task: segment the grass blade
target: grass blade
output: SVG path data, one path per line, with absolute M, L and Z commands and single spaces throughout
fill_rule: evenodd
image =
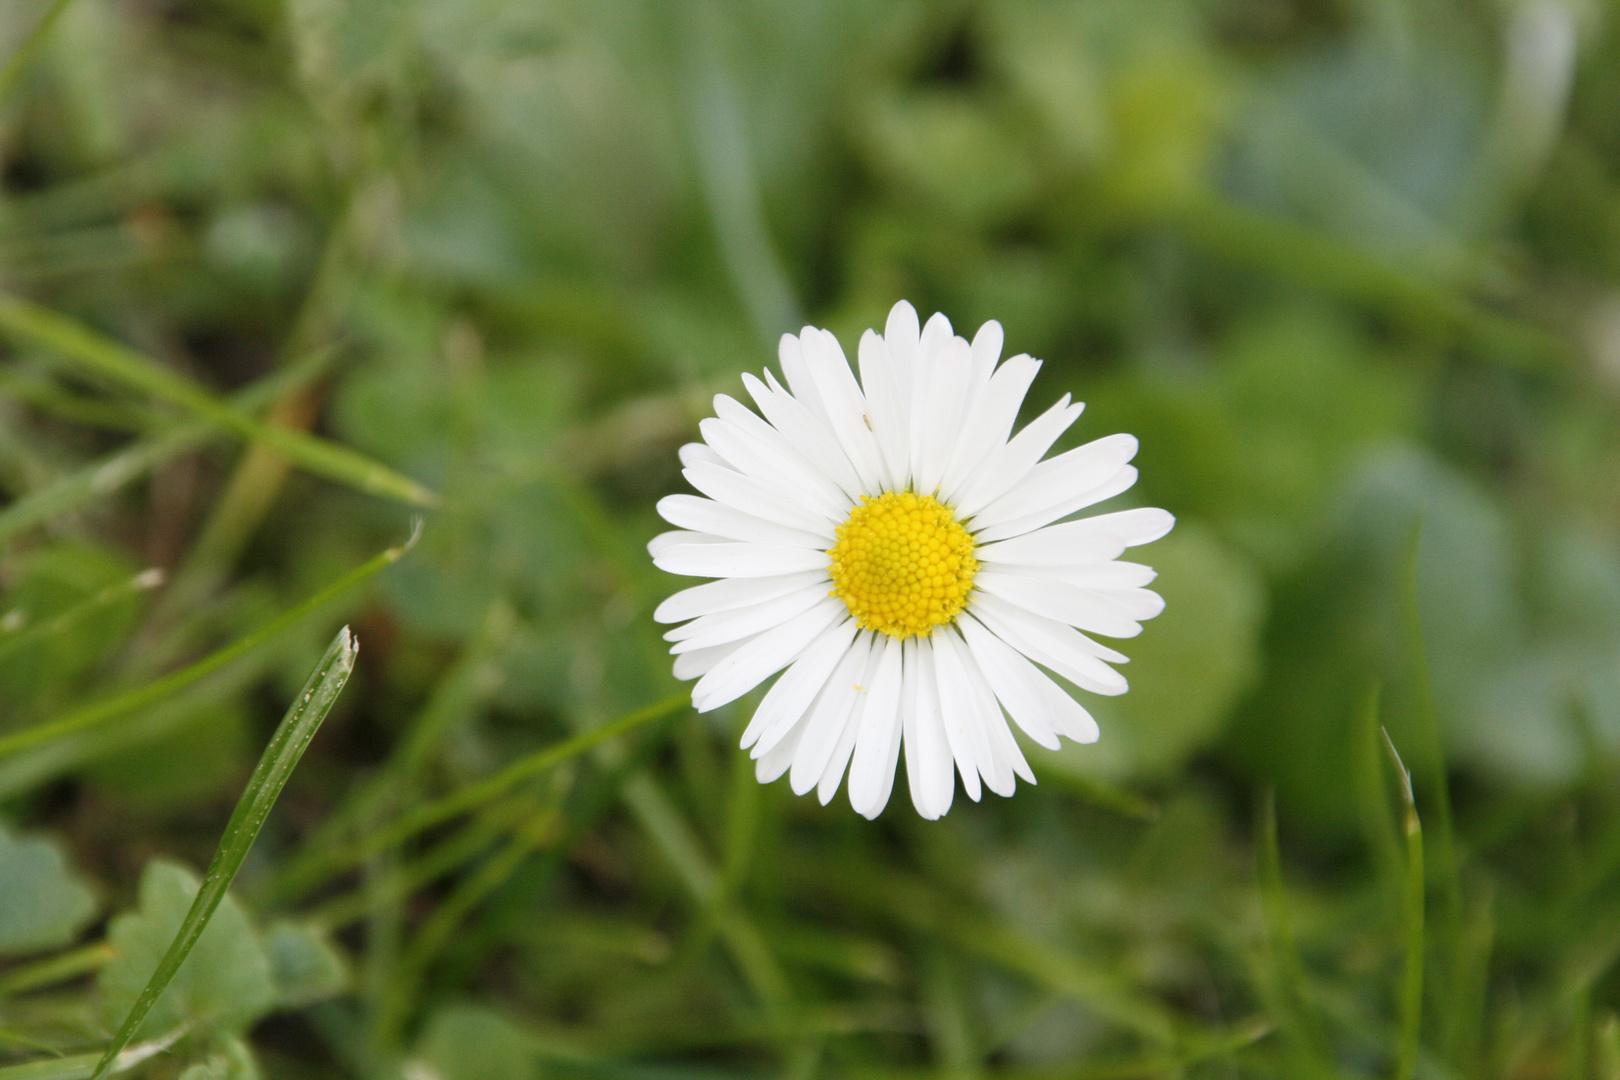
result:
M 386 550 L 280 615 L 227 646 L 186 667 L 145 685 L 85 707 L 54 720 L 0 738 L 0 760 L 70 734 L 85 730 L 161 700 L 249 653 L 300 621 L 306 616 L 396 561 L 413 546 L 417 533 L 405 544 Z
M 7 101 L 23 73 L 47 40 L 50 32 L 72 0 L 52 0 L 50 5 L 20 46 L 0 70 L 0 105 Z
M 1272 977 L 1276 987 L 1279 1026 L 1293 1063 L 1292 1070 L 1302 1077 L 1323 1077 L 1333 1075 L 1324 1038 L 1306 998 L 1304 973 L 1296 948 L 1289 916 L 1285 884 L 1281 872 L 1274 793 L 1268 790 L 1261 804 L 1257 840 L 1257 855 L 1261 894 Z
M 100 1080 L 110 1072 L 133 1035 L 192 950 L 224 896 L 284 786 L 351 674 L 358 646 L 347 627 L 342 628 L 273 735 L 229 821 L 197 895 L 174 940 L 97 1065 L 90 1080 Z
M 397 802 L 407 790 L 414 791 L 420 771 L 448 727 L 476 714 L 501 685 L 503 670 L 500 663 L 501 651 L 511 632 L 514 616 L 505 601 L 495 601 L 487 613 L 479 633 L 466 647 L 428 696 L 427 702 L 408 724 L 385 763 L 346 793 L 320 826 L 302 840 L 300 852 L 281 868 L 279 878 L 297 879 L 328 851 L 342 847 L 351 835 L 367 832 L 400 811 Z
M 1191 242 L 1222 257 L 1310 285 L 1350 301 L 1373 306 L 1400 322 L 1422 331 L 1437 331 L 1470 343 L 1506 365 L 1523 370 L 1542 370 L 1570 356 L 1570 345 L 1558 335 L 1512 316 L 1497 313 L 1454 292 L 1397 269 L 1364 249 L 1223 198 L 1208 197 L 1191 200 L 1171 211 L 1170 220 Z
M 409 863 L 389 868 L 386 876 L 362 889 L 339 895 L 323 903 L 307 916 L 310 921 L 331 929 L 339 929 L 365 918 L 375 904 L 403 900 L 427 885 L 481 856 L 514 827 L 519 818 L 533 811 L 532 799 L 526 795 L 519 795 L 490 805 L 454 833 Z
M 105 497 L 169 459 L 202 444 L 220 432 L 222 426 L 209 418 L 182 423 L 163 433 L 135 441 L 36 490 L 28 492 L 0 511 L 0 544 L 7 541 L 26 530 L 69 511 L 87 500 Z M 227 407 L 249 413 L 290 391 L 307 384 L 327 369 L 334 355 L 333 350 L 320 350 L 299 362 L 262 379 L 229 397 Z
M 1597 1024 L 1594 1032 L 1596 1043 L 1595 1054 L 1596 1080 L 1620 1080 L 1620 1017 L 1608 1012 Z
M 0 328 L 15 336 L 51 348 L 110 379 L 180 407 L 277 452 L 304 470 L 375 495 L 390 498 L 413 506 L 430 507 L 438 505 L 438 495 L 416 482 L 349 448 L 304 432 L 266 423 L 238 409 L 182 375 L 63 316 L 14 295 L 0 294 Z
M 1397 892 L 1404 881 L 1404 865 L 1400 842 L 1389 816 L 1389 795 L 1385 778 L 1385 756 L 1380 720 L 1382 687 L 1375 682 L 1369 687 L 1361 706 L 1354 715 L 1351 748 L 1355 767 L 1362 832 L 1381 879 Z
M 1398 789 L 1403 805 L 1403 830 L 1405 838 L 1407 861 L 1403 909 L 1406 945 L 1402 980 L 1399 997 L 1400 1029 L 1395 1074 L 1396 1080 L 1412 1080 L 1415 1074 L 1420 1042 L 1424 970 L 1425 932 L 1425 890 L 1423 837 L 1410 776 L 1386 730 L 1383 730 L 1384 745 L 1399 779 Z
M 0 978 L 0 999 L 69 980 L 99 969 L 114 957 L 114 952 L 106 942 L 97 942 L 92 944 L 6 971 Z
M 519 822 L 507 844 L 459 883 L 450 892 L 425 919 L 397 964 L 378 1024 L 382 1034 L 381 1045 L 391 1047 L 398 1044 L 414 1002 L 419 1000 L 431 964 L 477 905 L 506 882 L 536 850 L 555 844 L 563 835 L 560 791 L 548 799 L 549 805 L 534 808 Z
M 475 809 L 503 795 L 519 783 L 631 730 L 667 717 L 689 703 L 689 693 L 683 692 L 531 753 L 486 778 L 422 806 L 347 847 L 328 849 L 329 853 L 298 867 L 298 873 L 277 879 L 268 891 L 273 900 L 282 901 L 303 893 L 375 855 L 445 821 Z
M 1442 892 L 1441 896 L 1448 927 L 1454 927 L 1460 919 L 1461 905 L 1444 743 L 1434 702 L 1419 600 L 1419 561 L 1422 519 L 1413 529 L 1402 585 L 1402 611 L 1417 698 L 1417 737 L 1422 740 L 1420 755 L 1428 763 L 1426 800 L 1433 812 L 1433 864 Z
M 811 1076 L 820 1052 L 819 1042 L 800 1030 L 801 1010 L 794 993 L 763 934 L 743 906 L 725 903 L 720 890 L 721 878 L 684 816 L 652 777 L 644 770 L 629 777 L 621 786 L 622 799 L 652 843 L 674 870 L 692 899 L 697 915 L 710 922 L 762 1008 L 766 1022 L 781 1042 L 784 1075 L 791 1077 Z
M 135 575 L 126 581 L 110 586 L 93 596 L 45 620 L 0 637 L 0 659 L 29 644 L 66 631 L 85 618 L 122 600 L 161 585 L 165 576 L 160 569 L 150 568 Z
M 1151 996 L 1137 991 L 1123 976 L 1093 964 L 1079 954 L 977 914 L 959 898 L 921 880 L 890 870 L 879 887 L 870 881 L 840 881 L 840 903 L 858 903 L 913 930 L 946 943 L 1024 977 L 1159 1046 L 1174 1046 L 1182 1035 L 1173 1011 Z M 816 895 L 832 898 L 825 882 L 796 877 L 796 888 L 817 890 Z
M 87 1053 L 22 1063 L 0 1068 L 0 1080 L 88 1080 L 96 1070 L 101 1055 Z M 157 1039 L 146 1041 L 126 1048 L 118 1054 L 110 1072 L 124 1072 L 162 1053 L 189 1032 L 183 1026 Z
M 1127 789 L 1090 775 L 1066 769 L 1052 769 L 1042 781 L 1098 807 L 1145 823 L 1157 822 L 1161 812 L 1159 806 L 1148 799 Z

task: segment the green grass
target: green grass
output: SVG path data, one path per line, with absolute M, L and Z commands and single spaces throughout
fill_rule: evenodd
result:
M 461 1080 L 753 1078 L 1620 1080 L 1620 195 L 1620 40 L 1610 8 L 1455 0 L 1077 3 L 518 3 L 513 0 L 17 0 L 0 10 L 0 1078 Z M 678 586 L 644 552 L 698 422 L 805 319 L 855 344 L 903 296 L 966 332 L 999 318 L 1009 351 L 1041 357 L 1028 415 L 1068 392 L 1088 408 L 1059 450 L 1120 430 L 1140 437 L 1140 483 L 1117 503 L 1168 507 L 1177 530 L 1133 556 L 1155 567 L 1168 609 L 1128 642 L 1130 694 L 1085 700 L 1103 729 L 1096 746 L 1027 751 L 1040 784 L 919 821 L 902 780 L 878 821 L 759 783 L 737 740 L 757 697 L 697 715 L 650 614 Z M 344 622 L 367 644 L 361 657 L 321 650 Z

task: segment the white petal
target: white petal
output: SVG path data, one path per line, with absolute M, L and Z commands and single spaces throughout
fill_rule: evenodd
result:
M 876 437 L 885 466 L 886 487 L 890 490 L 904 490 L 910 474 L 909 433 L 906 417 L 906 402 L 902 401 L 900 384 L 882 338 L 868 329 L 861 338 L 858 353 L 862 387 L 867 403 L 867 418 Z
M 944 387 L 936 389 L 936 384 L 946 380 L 942 370 L 947 364 L 946 346 L 953 336 L 949 321 L 942 313 L 935 313 L 923 327 L 918 343 L 913 366 L 910 403 L 908 407 L 911 469 L 915 487 L 920 492 L 929 493 L 932 489 L 923 489 L 920 480 L 922 463 L 939 434 L 940 421 L 935 411 L 935 397 L 944 395 Z
M 675 530 L 659 534 L 650 540 L 647 545 L 648 552 L 655 559 L 673 547 L 692 544 L 719 544 L 727 542 L 725 538 L 706 533 L 683 530 Z
M 745 607 L 781 596 L 817 582 L 828 581 L 825 571 L 806 571 L 796 574 L 762 578 L 732 578 L 713 581 L 679 591 L 660 604 L 653 614 L 655 621 L 662 623 L 680 622 L 701 616 Z
M 788 733 L 770 752 L 759 757 L 756 761 L 756 778 L 762 785 L 773 782 L 785 773 L 791 765 L 801 738 L 808 725 L 807 718 L 794 726 Z
M 929 812 L 927 800 L 922 789 L 922 776 L 917 746 L 917 691 L 921 681 L 918 676 L 915 643 L 917 639 L 913 637 L 902 642 L 902 688 L 899 705 L 900 723 L 905 755 L 905 762 L 909 788 L 916 811 L 926 819 L 933 820 Z
M 846 455 L 826 425 L 776 380 L 775 376 L 767 369 L 764 383 L 748 374 L 743 375 L 744 384 L 767 420 L 804 454 L 825 470 L 852 504 L 857 501 L 863 490 L 858 478 Z
M 1128 547 L 1149 543 L 1168 533 L 1176 520 L 1168 512 L 1154 508 L 1140 508 L 1099 515 L 1049 526 L 1002 541 L 976 546 L 974 557 L 983 563 L 1037 566 L 1074 565 L 1115 559 Z
M 974 619 L 964 616 L 958 620 L 958 625 L 979 667 L 999 702 L 1031 739 L 1048 749 L 1057 750 L 1060 745 L 1052 720 L 1047 714 L 1046 701 L 1037 681 L 1046 678 L 1033 664 Z
M 908 301 L 901 300 L 892 307 L 885 326 L 884 337 L 902 391 L 906 396 L 909 405 L 915 374 L 920 343 L 919 321 L 916 311 Z
M 799 337 L 791 334 L 783 334 L 779 343 L 779 361 L 784 377 L 794 396 L 824 426 L 829 424 L 828 411 L 811 376 L 804 355 L 803 343 Z
M 867 404 L 839 343 L 829 332 L 806 326 L 801 335 L 806 365 L 827 409 L 830 428 L 851 462 L 867 494 L 882 491 L 884 475 L 882 457 L 874 433 L 868 425 Z
M 683 466 L 688 468 L 699 463 L 708 464 L 730 469 L 730 466 L 721 455 L 706 444 L 701 442 L 686 443 L 678 450 L 678 456 Z
M 768 446 L 779 459 L 790 464 L 792 468 L 812 477 L 816 484 L 847 499 L 839 482 L 836 466 L 836 456 L 818 454 L 813 447 L 807 447 L 792 439 L 735 399 L 719 393 L 714 400 L 716 417 L 757 439 L 761 445 Z
M 931 634 L 939 704 L 946 736 L 966 793 L 975 803 L 981 799 L 980 774 L 992 770 L 988 743 L 979 727 L 979 719 L 973 712 L 973 692 L 964 670 L 965 661 L 954 633 L 949 627 L 941 627 Z
M 819 584 L 739 610 L 706 615 L 665 633 L 665 639 L 676 643 L 670 652 L 677 655 L 734 641 L 766 631 L 806 611 L 827 595 L 827 589 Z
M 1099 729 L 1095 720 L 1087 710 L 1060 686 L 1044 673 L 1035 668 L 1038 679 L 1036 685 L 1046 702 L 1047 713 L 1054 729 L 1060 735 L 1080 743 L 1095 743 L 1099 736 Z
M 779 487 L 765 484 L 730 468 L 699 463 L 687 467 L 682 473 L 692 486 L 716 501 L 745 513 L 820 535 L 833 536 L 836 524 L 843 522 L 843 517 L 818 513 L 804 502 L 795 502 L 790 495 Z
M 742 738 L 742 749 L 754 748 L 753 757 L 758 758 L 770 753 L 803 717 L 853 641 L 857 628 L 854 620 L 847 618 L 827 628 L 782 675 L 766 694 Z
M 867 665 L 859 683 L 856 701 L 833 753 L 816 787 L 817 797 L 822 806 L 826 806 L 835 794 L 851 759 L 866 712 L 872 703 L 871 693 L 884 652 L 883 640 L 888 640 L 882 635 L 874 635 L 873 646 L 869 653 Z
M 1010 796 L 1015 789 L 1014 770 L 1027 774 L 1028 768 L 1007 730 L 1006 723 L 995 697 L 966 644 L 952 626 L 952 637 L 971 716 L 975 722 L 970 730 L 976 738 L 975 751 L 986 786 L 1003 797 Z
M 710 671 L 725 657 L 736 651 L 745 642 L 736 642 L 730 644 L 688 653 L 675 657 L 673 664 L 673 676 L 682 681 L 701 677 Z
M 866 703 L 866 694 L 859 695 L 854 707 L 851 711 L 835 749 L 816 786 L 816 794 L 820 804 L 826 807 L 836 793 L 848 764 L 857 739 L 859 725 Z M 868 663 L 874 663 L 879 652 L 874 649 Z
M 665 520 L 681 528 L 702 532 L 735 540 L 781 544 L 806 547 L 831 547 L 832 538 L 766 520 L 699 496 L 678 494 L 664 497 L 656 504 L 657 511 Z
M 1048 698 L 1054 722 L 1059 734 L 1078 743 L 1087 744 L 1096 742 L 1099 737 L 1099 727 L 1092 715 L 1055 682 L 1047 678 L 1042 685 L 1042 691 Z
M 954 336 L 949 319 L 942 313 L 935 313 L 923 327 L 918 340 L 913 370 L 912 399 L 909 414 L 913 419 L 922 420 L 927 418 L 926 408 L 934 371 L 941 365 L 944 351 Z M 916 440 L 918 433 L 914 428 L 912 453 L 914 465 L 921 445 Z
M 881 772 L 882 786 L 866 817 L 873 820 L 887 805 L 891 797 L 898 768 L 898 760 L 903 737 L 901 724 L 897 716 L 896 720 L 891 726 L 889 745 Z
M 667 572 L 684 576 L 709 577 L 762 577 L 791 574 L 828 566 L 828 557 L 823 550 L 771 544 L 721 542 L 715 543 L 689 543 L 667 546 L 654 557 L 654 564 Z
M 1175 517 L 1167 511 L 1159 508 L 1137 508 L 1093 516 L 1088 519 L 1094 528 L 1105 528 L 1123 541 L 1126 547 L 1133 547 L 1152 542 L 1168 534 L 1176 523 Z
M 871 684 L 866 688 L 866 702 L 862 711 L 849 778 L 849 797 L 853 808 L 867 818 L 874 818 L 882 809 L 880 798 L 885 792 L 885 779 L 892 782 L 894 768 L 891 753 L 896 740 L 900 721 L 899 704 L 902 685 L 902 646 L 899 640 L 885 635 Z
M 1004 330 L 997 320 L 990 320 L 981 325 L 971 344 L 971 371 L 970 384 L 974 391 L 980 390 L 990 379 L 1000 357 L 1004 342 Z
M 951 503 L 967 478 L 997 450 L 1005 445 L 1025 395 L 1040 366 L 1040 362 L 1021 354 L 1010 359 L 996 371 L 983 391 L 971 401 L 949 465 L 941 482 L 941 495 L 944 502 Z
M 970 473 L 953 505 L 959 518 L 969 517 L 1022 480 L 1063 432 L 1080 416 L 1084 408 L 1083 403 L 1071 404 L 1066 393 L 1056 404 L 1027 425 L 981 463 L 978 469 Z
M 1010 796 L 1016 788 L 1015 776 L 1033 785 L 1036 779 L 999 707 L 989 715 L 993 717 L 987 725 L 987 733 L 990 739 L 998 775 L 1004 778 L 1004 789 L 991 788 L 1004 796 Z M 987 685 L 984 691 L 988 702 L 993 705 L 995 700 Z
M 793 661 L 834 619 L 847 614 L 847 608 L 835 598 L 828 598 L 804 614 L 750 639 L 724 658 L 697 683 L 693 690 L 694 707 L 700 712 L 707 712 L 736 699 Z
M 1156 572 L 1146 565 L 1125 561 L 1112 560 L 1071 565 L 1038 566 L 1004 565 L 995 567 L 998 573 L 1028 577 L 1033 579 L 1055 581 L 1081 588 L 1097 590 L 1129 590 L 1140 589 L 1156 579 Z
M 923 409 L 912 414 L 914 484 L 917 491 L 930 494 L 939 489 L 955 445 L 966 408 L 970 377 L 971 353 L 969 344 L 951 335 L 936 349 L 928 349 L 929 332 L 942 317 L 936 315 L 924 329 L 923 354 L 925 391 Z
M 1091 491 L 1113 477 L 1137 452 L 1139 440 L 1128 434 L 1116 434 L 1096 440 L 1035 465 L 1024 480 L 989 503 L 973 516 L 971 528 L 976 532 L 1037 513 Z
M 1139 621 L 1146 621 L 1155 617 L 1163 611 L 1165 605 L 1162 597 L 1151 590 L 1140 588 L 1099 588 L 1089 590 L 1093 595 L 1116 605 L 1133 619 Z
M 913 802 L 920 816 L 934 821 L 948 812 L 954 797 L 955 771 L 939 705 L 934 650 L 930 641 L 913 638 L 907 641 L 907 650 L 904 655 L 906 690 L 903 700 L 909 711 L 904 715 L 909 725 L 905 730 L 905 752 Z
M 717 416 L 700 421 L 699 428 L 706 442 L 724 456 L 738 471 L 809 505 L 818 512 L 838 521 L 847 510 L 846 497 L 828 478 L 753 433 Z
M 1032 613 L 988 595 L 975 594 L 972 612 L 997 636 L 1033 661 L 1053 671 L 1082 689 L 1105 696 L 1124 694 L 1128 687 L 1125 678 L 1104 663 L 1103 652 L 1116 662 L 1125 662 L 1123 656 L 1093 641 L 1067 625 Z
M 1085 590 L 1060 583 L 981 568 L 974 580 L 975 587 L 1025 610 L 1091 632 L 1114 638 L 1131 638 L 1141 633 L 1140 623 L 1122 603 L 1099 590 Z
M 1096 488 L 1076 496 L 1068 502 L 1055 505 L 1035 514 L 979 531 L 975 535 L 978 541 L 986 544 L 1031 532 L 1080 510 L 1113 497 L 1128 489 L 1135 483 L 1138 473 L 1134 466 L 1126 465 L 1112 478 Z
M 873 634 L 863 630 L 844 654 L 824 685 L 804 724 L 806 729 L 794 756 L 789 785 L 795 794 L 803 795 L 819 783 L 836 749 L 857 703 L 859 688 L 870 654 Z
M 920 337 L 920 352 L 924 355 L 942 349 L 955 337 L 952 326 L 947 316 L 940 312 L 935 312 L 924 325 Z

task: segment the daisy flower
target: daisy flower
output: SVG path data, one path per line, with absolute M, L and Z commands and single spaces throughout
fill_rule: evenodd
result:
M 1005 796 L 1032 773 L 1005 719 L 1009 716 L 1035 744 L 1056 750 L 1061 736 L 1086 744 L 1098 738 L 1098 725 L 1060 682 L 1105 696 L 1125 693 L 1127 682 L 1111 667 L 1128 659 L 1087 634 L 1129 638 L 1163 608 L 1150 567 L 1118 560 L 1124 549 L 1163 537 L 1175 521 L 1164 509 L 1133 509 L 1070 520 L 1072 515 L 1131 487 L 1137 439 L 1118 433 L 1042 460 L 1084 408 L 1066 396 L 1014 435 L 1015 418 L 1041 363 L 1023 353 L 1000 362 L 1003 328 L 987 321 L 969 344 L 937 313 L 921 328 L 914 308 L 896 303 L 881 335 L 868 329 L 858 350 L 859 381 L 832 333 L 812 327 L 780 339 L 781 377 L 742 375 L 758 413 L 722 393 L 696 442 L 679 451 L 686 479 L 705 496 L 671 495 L 658 502 L 659 514 L 676 527 L 648 545 L 656 565 L 672 574 L 717 579 L 676 593 L 657 608 L 654 618 L 668 624 L 676 677 L 694 679 L 693 706 L 705 713 L 737 699 L 779 672 L 741 737 L 763 784 L 788 773 L 795 794 L 815 789 L 826 805 L 848 771 L 850 804 L 870 819 L 887 805 L 902 747 L 912 800 L 922 817 L 936 820 L 952 806 L 956 773 L 975 802 L 984 787 Z

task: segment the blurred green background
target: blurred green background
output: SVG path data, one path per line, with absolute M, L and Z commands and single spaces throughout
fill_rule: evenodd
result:
M 1608 0 L 963 0 L 0 0 L 0 924 L 0 1080 L 83 1077 L 168 943 L 260 749 L 341 622 L 360 636 L 359 668 L 277 807 L 228 900 L 139 1038 L 180 1040 L 133 1070 L 194 1080 L 332 1076 L 449 1080 L 885 1077 L 1620 1077 L 1620 226 L 1620 6 Z M 679 693 L 650 610 L 677 586 L 644 556 L 658 496 L 684 488 L 674 451 L 740 373 L 774 363 L 776 337 L 808 320 L 852 343 L 901 297 L 1044 359 L 1030 409 L 1068 392 L 1090 404 L 1070 443 L 1124 430 L 1141 437 L 1141 483 L 1119 502 L 1170 508 L 1179 528 L 1146 550 L 1169 608 L 1128 646 L 1130 694 L 1095 702 L 1102 742 L 1030 757 L 1041 784 L 922 823 L 900 790 L 878 822 L 756 783 L 736 740 L 752 698 L 704 718 L 676 708 L 408 836 L 344 857 L 405 814 L 563 739 Z M 440 497 L 406 558 L 208 676 L 77 727 L 42 728 L 198 662 L 262 627 L 410 531 L 405 475 Z M 1414 775 L 1423 858 L 1401 837 L 1398 778 L 1376 738 L 1381 723 Z M 313 434 L 295 468 L 255 440 L 259 420 Z

